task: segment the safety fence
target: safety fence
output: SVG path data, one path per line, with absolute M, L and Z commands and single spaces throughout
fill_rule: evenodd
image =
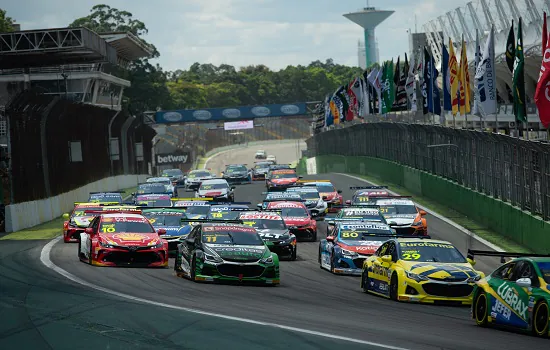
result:
M 32 91 L 25 91 L 13 99 L 6 109 L 9 125 L 11 153 L 11 204 L 25 202 L 55 196 L 104 178 L 116 175 L 146 173 L 151 161 L 152 139 L 156 133 L 153 129 L 143 124 L 139 119 L 111 110 L 90 105 L 75 103 L 54 96 L 38 94 Z
M 550 144 L 533 141 L 527 141 L 500 134 L 427 125 L 392 123 L 370 123 L 356 125 L 343 129 L 332 130 L 315 135 L 307 140 L 308 156 L 327 155 L 358 156 L 366 156 L 384 159 L 412 167 L 454 181 L 468 188 L 512 204 L 535 215 L 540 215 L 545 220 L 550 219 Z

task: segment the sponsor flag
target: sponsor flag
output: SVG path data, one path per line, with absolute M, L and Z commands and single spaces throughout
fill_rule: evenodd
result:
M 476 70 L 475 79 L 477 82 L 476 89 L 477 87 L 477 94 L 479 98 L 478 109 L 482 116 L 497 114 L 497 101 L 496 78 L 495 53 L 494 38 L 494 25 L 493 25 L 489 34 L 481 60 Z
M 434 58 L 430 54 L 430 58 L 428 62 L 428 74 L 429 78 L 428 97 L 428 111 L 434 114 L 441 115 L 441 108 L 440 95 L 439 88 L 437 84 L 437 80 L 439 73 L 435 66 L 435 62 Z
M 506 62 L 510 72 L 513 72 L 514 68 L 515 54 L 515 45 L 516 45 L 514 33 L 514 23 L 512 19 L 512 24 L 509 33 L 506 46 Z
M 361 92 L 362 94 L 359 115 L 360 117 L 364 118 L 369 115 L 370 111 L 370 105 L 369 90 L 370 88 L 368 83 L 366 79 L 366 74 L 365 72 L 361 78 L 360 77 L 361 88 Z
M 473 103 L 472 114 L 475 115 L 481 116 L 478 105 L 479 103 L 479 98 L 477 86 L 478 86 L 478 82 L 476 78 L 476 73 L 474 76 L 474 99 Z M 476 71 L 481 59 L 481 55 L 479 43 L 479 33 L 477 29 L 476 31 L 475 53 L 474 67 L 474 71 Z
M 527 118 L 525 89 L 524 72 L 524 57 L 523 46 L 522 23 L 522 19 L 520 16 L 518 26 L 518 32 L 517 45 L 515 51 L 515 60 L 513 70 L 513 84 L 512 88 L 514 100 L 514 114 L 517 122 L 526 122 Z
M 329 94 L 328 94 L 325 99 L 325 126 L 327 127 L 333 125 L 334 121 L 334 116 L 333 118 L 332 112 L 330 106 L 332 98 L 333 97 Z
M 544 12 L 543 31 L 543 40 L 546 39 L 546 42 L 543 41 L 543 54 L 541 68 L 534 99 L 538 109 L 539 119 L 546 129 L 550 127 L 550 52 L 548 40 L 547 17 L 546 12 Z
M 405 53 L 405 61 L 403 65 L 396 66 L 396 74 L 398 75 L 396 93 L 394 106 L 393 110 L 398 111 L 407 111 L 407 99 L 406 84 L 406 80 L 408 72 L 408 59 Z
M 458 77 L 460 100 L 460 115 L 465 115 L 470 113 L 470 100 L 469 81 L 468 62 L 466 50 L 466 42 L 462 38 L 461 57 Z
M 458 64 L 454 50 L 453 41 L 449 37 L 449 77 L 450 85 L 451 103 L 451 107 L 452 115 L 456 116 L 459 112 L 459 85 L 458 78 L 459 80 Z
M 452 109 L 451 95 L 450 74 L 450 69 L 449 62 L 450 56 L 445 44 L 443 42 L 442 47 L 442 68 L 441 66 L 442 73 L 443 101 L 443 109 L 446 111 L 451 111 Z
M 411 57 L 407 74 L 406 83 L 405 87 L 409 102 L 411 111 L 416 112 L 417 110 L 416 84 L 416 70 L 414 56 Z
M 348 98 L 346 91 L 347 90 L 345 86 L 341 86 L 336 92 L 337 96 L 340 101 L 340 107 L 339 105 L 340 113 L 340 122 L 342 122 L 345 120 L 346 116 L 348 113 L 350 108 L 349 105 Z
M 394 71 L 393 58 L 392 61 L 386 61 L 384 71 L 382 82 L 382 86 L 383 108 L 383 114 L 391 112 L 393 104 L 395 97 L 395 90 L 393 80 Z
M 379 69 L 375 79 L 375 89 L 377 89 L 378 109 L 378 113 L 381 115 L 383 112 L 383 106 L 384 102 L 382 97 L 382 93 L 383 89 L 382 88 L 382 84 L 384 72 L 384 68 L 380 69 Z
M 359 111 L 362 101 L 362 84 L 360 78 L 356 78 L 350 83 L 349 87 L 348 92 L 350 96 L 350 102 L 351 100 L 350 107 L 352 112 L 351 117 L 351 121 L 354 115 L 359 115 Z
M 425 46 L 424 49 L 424 61 L 423 66 L 424 70 L 423 71 L 423 78 L 421 83 L 421 87 L 423 99 L 423 114 L 425 115 L 429 113 L 429 101 L 428 86 L 430 83 L 429 65 L 430 59 L 431 58 L 429 53 L 426 48 Z

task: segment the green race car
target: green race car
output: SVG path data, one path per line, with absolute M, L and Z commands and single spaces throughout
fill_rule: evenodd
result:
M 550 321 L 550 255 L 540 255 L 469 250 L 467 255 L 471 260 L 476 255 L 501 257 L 503 263 L 505 257 L 514 257 L 516 258 L 504 264 L 485 278 L 477 282 L 473 293 L 472 316 L 478 326 L 487 326 L 491 324 L 530 332 L 537 336 L 546 337 L 550 335 L 549 327 Z
M 174 268 L 177 276 L 189 278 L 194 281 L 215 282 L 235 282 L 242 283 L 249 282 L 276 285 L 280 283 L 279 262 L 277 254 L 271 252 L 257 232 L 253 227 L 243 225 L 241 220 L 218 222 L 212 220 L 199 220 L 198 225 L 194 227 L 188 236 L 179 243 Z

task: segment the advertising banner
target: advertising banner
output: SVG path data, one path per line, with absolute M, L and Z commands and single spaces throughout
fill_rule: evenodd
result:
M 187 162 L 189 158 L 189 154 L 187 153 L 180 153 L 176 154 L 156 154 L 155 157 L 156 164 L 157 166 L 167 164 L 178 164 L 187 163 Z
M 225 122 L 224 125 L 224 130 L 235 130 L 252 129 L 254 128 L 254 124 L 253 120 L 243 120 L 245 121 L 231 122 Z

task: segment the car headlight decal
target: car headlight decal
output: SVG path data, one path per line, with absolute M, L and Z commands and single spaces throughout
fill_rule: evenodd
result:
M 409 271 L 405 271 L 406 275 L 408 278 L 413 280 L 417 282 L 425 281 L 429 280 L 429 278 L 413 273 Z

